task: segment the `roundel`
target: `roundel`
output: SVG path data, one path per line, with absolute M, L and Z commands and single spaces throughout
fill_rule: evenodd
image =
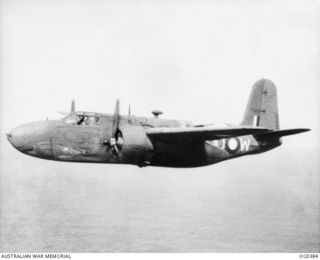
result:
M 227 152 L 232 154 L 237 152 L 240 148 L 240 142 L 238 138 L 229 138 L 231 139 L 227 139 L 226 144 L 226 148 Z

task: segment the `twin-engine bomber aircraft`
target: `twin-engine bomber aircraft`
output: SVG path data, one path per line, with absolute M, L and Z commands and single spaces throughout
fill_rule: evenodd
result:
M 74 102 L 72 102 L 71 111 L 62 120 L 50 120 L 30 123 L 19 126 L 7 134 L 8 139 L 15 148 L 25 154 L 46 159 L 62 161 L 131 164 L 141 166 L 186 167 L 194 167 L 205 166 L 241 156 L 265 152 L 282 145 L 281 137 L 304 132 L 311 130 L 302 128 L 285 130 L 279 130 L 278 108 L 276 87 L 272 81 L 266 79 L 262 79 L 254 83 L 242 122 L 238 125 L 227 124 L 223 127 L 214 125 L 194 125 L 190 122 L 158 118 L 162 111 L 153 111 L 154 118 L 132 116 L 129 109 L 128 116 L 119 114 L 119 100 L 117 100 L 114 115 L 88 112 L 76 112 Z

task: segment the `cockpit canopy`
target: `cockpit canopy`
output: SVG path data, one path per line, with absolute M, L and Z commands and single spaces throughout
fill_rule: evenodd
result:
M 63 119 L 66 124 L 69 124 L 83 126 L 95 126 L 99 124 L 100 122 L 100 117 L 95 114 L 86 112 L 75 112 L 77 113 L 72 113 Z

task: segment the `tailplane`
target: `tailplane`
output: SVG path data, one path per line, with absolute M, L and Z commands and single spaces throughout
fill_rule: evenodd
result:
M 260 140 L 265 140 L 276 139 L 285 136 L 297 134 L 305 132 L 310 131 L 310 129 L 304 128 L 295 128 L 297 129 L 279 130 L 273 131 L 259 134 L 255 136 Z

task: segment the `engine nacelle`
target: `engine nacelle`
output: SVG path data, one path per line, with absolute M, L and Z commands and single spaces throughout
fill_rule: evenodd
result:
M 121 128 L 122 138 L 122 145 L 120 153 L 120 157 L 124 162 L 129 163 L 135 164 L 143 166 L 149 164 L 153 156 L 153 151 L 154 151 L 152 143 L 148 137 L 145 132 L 145 128 L 141 126 L 129 125 Z

